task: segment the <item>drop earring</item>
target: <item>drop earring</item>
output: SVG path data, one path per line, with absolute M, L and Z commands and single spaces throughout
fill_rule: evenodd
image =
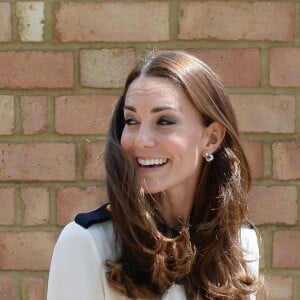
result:
M 214 158 L 213 154 L 205 153 L 205 159 L 207 162 L 211 162 Z

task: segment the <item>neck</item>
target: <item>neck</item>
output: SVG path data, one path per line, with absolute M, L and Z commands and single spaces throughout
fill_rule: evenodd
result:
M 158 203 L 158 207 L 159 211 L 165 222 L 169 227 L 175 228 L 179 226 L 188 222 L 192 207 L 194 198 L 194 193 L 186 191 L 182 192 L 175 191 L 171 193 L 163 193 Z

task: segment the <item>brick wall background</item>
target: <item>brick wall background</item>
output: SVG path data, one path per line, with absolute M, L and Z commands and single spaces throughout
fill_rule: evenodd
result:
M 201 58 L 220 74 L 232 97 L 246 151 L 249 156 L 255 180 L 249 202 L 249 216 L 259 227 L 263 236 L 261 268 L 266 275 L 271 300 L 293 300 L 300 299 L 300 131 L 300 1 L 178 1 L 66 1 L 30 1 L 0 0 L 0 260 L 0 300 L 45 300 L 48 268 L 52 251 L 59 231 L 78 212 L 95 208 L 106 199 L 104 186 L 103 149 L 109 115 L 126 76 L 139 56 L 154 48 L 186 49 Z

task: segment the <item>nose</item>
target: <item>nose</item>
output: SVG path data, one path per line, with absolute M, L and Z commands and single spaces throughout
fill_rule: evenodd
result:
M 141 124 L 137 133 L 135 140 L 135 146 L 138 148 L 142 149 L 146 148 L 150 148 L 154 147 L 156 142 L 155 137 L 155 135 L 152 129 L 147 125 L 145 125 Z

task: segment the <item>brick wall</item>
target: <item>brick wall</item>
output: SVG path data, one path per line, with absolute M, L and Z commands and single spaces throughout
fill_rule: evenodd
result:
M 263 236 L 261 268 L 266 275 L 271 300 L 300 300 L 300 211 L 299 207 L 300 175 L 300 0 L 280 1 L 120 1 L 31 1 L 0 0 L 0 260 L 0 300 L 45 300 L 48 268 L 52 251 L 59 231 L 77 212 L 95 208 L 106 199 L 104 186 L 103 149 L 108 120 L 112 107 L 127 74 L 139 57 L 152 48 L 186 49 L 203 59 L 221 76 L 231 95 L 237 114 L 245 148 L 250 160 L 255 181 L 249 200 L 249 216 L 259 227 Z

